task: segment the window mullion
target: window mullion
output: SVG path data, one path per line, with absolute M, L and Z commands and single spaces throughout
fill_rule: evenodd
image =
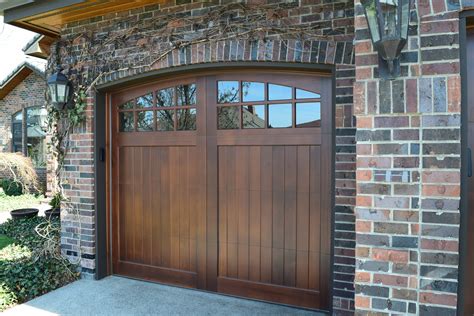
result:
M 22 152 L 25 157 L 29 156 L 28 155 L 27 144 L 27 110 L 28 109 L 24 108 L 22 110 L 22 122 L 21 126 L 22 132 Z

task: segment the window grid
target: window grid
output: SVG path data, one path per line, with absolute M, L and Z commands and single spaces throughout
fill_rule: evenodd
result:
M 189 84 L 179 85 L 165 88 L 150 92 L 118 105 L 118 128 L 119 132 L 136 132 L 159 131 L 171 131 L 194 130 L 196 129 L 196 86 L 193 82 Z M 170 105 L 166 105 L 158 106 L 158 93 L 168 89 L 173 89 L 172 104 Z M 151 129 L 140 129 L 139 126 L 143 121 L 141 121 L 139 116 L 141 112 L 153 112 Z M 185 90 L 187 86 L 192 97 L 186 96 L 185 100 L 191 101 L 190 104 L 179 105 L 178 96 L 178 87 L 179 87 Z M 170 111 L 172 115 L 167 119 L 173 121 L 172 125 L 173 129 L 165 129 L 160 125 L 168 125 L 166 123 L 162 124 L 159 123 L 159 119 L 164 113 L 168 114 Z M 152 95 L 152 101 L 151 106 L 147 106 L 141 107 L 137 106 L 137 100 L 150 95 Z M 121 119 L 129 116 L 125 113 L 133 113 L 133 127 L 129 129 L 124 124 L 125 120 Z M 179 125 L 180 121 L 180 117 L 184 112 L 185 118 L 185 122 L 189 122 L 184 127 Z M 142 115 L 146 118 L 146 113 Z
M 234 129 L 249 129 L 244 126 L 244 110 L 246 106 L 264 106 L 264 126 L 260 129 L 287 128 L 304 128 L 304 126 L 297 126 L 296 121 L 297 120 L 296 113 L 297 109 L 296 105 L 301 104 L 308 103 L 308 104 L 321 102 L 321 98 L 319 94 L 315 92 L 309 91 L 295 87 L 291 87 L 291 93 L 291 98 L 270 100 L 269 91 L 269 85 L 274 85 L 279 86 L 290 87 L 269 82 L 264 82 L 264 100 L 258 101 L 244 102 L 243 93 L 243 83 L 250 81 L 240 80 L 229 80 L 229 82 L 239 82 L 239 98 L 238 102 L 219 103 L 219 90 L 217 93 L 217 101 L 218 105 L 217 118 L 217 125 L 219 130 Z M 274 127 L 270 126 L 270 106 L 286 105 L 284 104 L 291 104 L 291 126 L 285 127 Z M 223 113 L 223 108 L 235 108 L 238 116 L 238 123 L 235 128 L 221 128 L 222 117 L 219 117 L 219 113 Z M 315 94 L 319 97 L 311 98 L 296 98 L 297 90 Z M 320 122 L 315 126 L 310 127 L 320 127 Z M 217 81 L 217 89 L 219 89 L 219 81 Z M 262 83 L 260 82 L 251 82 L 254 83 Z M 319 107 L 319 115 L 320 113 L 320 105 Z

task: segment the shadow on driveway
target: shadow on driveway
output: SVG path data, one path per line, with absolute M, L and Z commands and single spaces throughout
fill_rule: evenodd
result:
M 110 276 L 99 281 L 89 280 L 80 280 L 6 311 L 3 315 L 124 315 L 314 315 L 321 316 L 325 314 L 273 304 L 260 302 L 193 290 L 185 289 L 147 282 L 134 280 L 115 276 Z

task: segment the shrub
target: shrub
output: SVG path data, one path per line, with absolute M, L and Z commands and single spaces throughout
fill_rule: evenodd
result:
M 64 199 L 61 193 L 57 192 L 59 193 L 54 194 L 49 204 L 52 208 L 52 209 L 56 209 L 60 208 L 62 200 L 63 202 L 64 200 Z
M 23 192 L 29 192 L 30 189 L 38 190 L 38 186 L 37 175 L 30 158 L 22 156 L 21 154 L 13 153 L 0 153 L 0 174 L 4 175 L 4 176 L 17 182 L 22 186 Z
M 23 187 L 21 183 L 12 179 L 3 179 L 1 183 L 1 185 L 5 194 L 9 196 L 18 196 L 23 194 Z
M 12 238 L 16 241 L 0 250 L 0 312 L 14 304 L 21 303 L 60 287 L 77 279 L 79 275 L 76 271 L 76 267 L 60 255 L 59 242 L 60 235 L 59 220 L 55 219 L 48 221 L 43 216 L 29 219 L 17 220 L 10 220 L 0 225 L 0 233 Z M 38 232 L 44 233 L 45 231 L 50 232 L 45 239 Z

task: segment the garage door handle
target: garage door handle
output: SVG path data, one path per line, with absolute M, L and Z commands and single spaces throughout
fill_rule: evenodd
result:
M 472 177 L 472 155 L 471 148 L 467 148 L 467 156 L 468 162 L 467 171 L 467 175 L 468 177 Z
M 104 148 L 100 148 L 99 151 L 99 160 L 103 162 L 105 161 L 105 150 Z

